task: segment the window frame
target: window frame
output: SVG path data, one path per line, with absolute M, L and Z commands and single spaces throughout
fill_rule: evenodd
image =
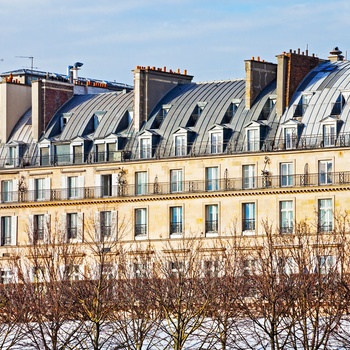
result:
M 280 232 L 283 233 L 293 233 L 294 229 L 294 204 L 293 200 L 281 200 L 279 203 L 279 207 L 280 217 L 279 221 L 280 225 Z
M 209 204 L 205 205 L 205 235 L 207 236 L 218 235 L 219 229 L 219 205 L 217 204 Z
M 217 166 L 213 166 L 211 167 L 206 167 L 205 170 L 205 190 L 208 191 L 218 191 L 219 189 L 219 167 Z
M 147 223 L 148 217 L 147 208 L 135 208 L 134 211 L 134 221 L 135 219 L 134 233 L 135 239 L 146 238 L 147 236 L 148 231 L 148 227 Z
M 251 189 L 256 188 L 256 165 L 254 164 L 243 164 L 242 167 L 242 185 L 243 189 Z
M 135 194 L 138 195 L 146 195 L 148 192 L 148 184 L 147 179 L 148 181 L 148 176 L 147 171 L 137 171 L 139 172 L 135 172 Z
M 332 232 L 333 230 L 333 199 L 331 198 L 319 198 L 318 201 L 318 232 L 323 233 Z
M 243 235 L 248 235 L 255 234 L 256 230 L 256 213 L 257 215 L 256 208 L 256 203 L 254 202 L 246 202 L 242 203 L 242 231 Z
M 170 189 L 171 193 L 175 193 L 182 192 L 183 190 L 183 169 L 171 169 L 170 172 Z
M 319 160 L 318 163 L 318 171 L 319 185 L 328 185 L 333 184 L 333 160 L 331 159 L 326 159 L 324 160 Z
M 283 187 L 290 187 L 294 186 L 294 163 L 292 162 L 284 162 L 280 163 L 280 186 Z
M 169 229 L 170 235 L 171 237 L 178 236 L 182 236 L 183 232 L 183 207 L 181 206 L 171 206 L 169 209 L 169 224 L 170 222 Z

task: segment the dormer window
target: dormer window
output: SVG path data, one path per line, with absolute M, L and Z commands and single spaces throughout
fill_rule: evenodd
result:
M 302 94 L 297 105 L 294 113 L 294 117 L 302 117 L 305 113 L 306 109 L 308 106 L 313 95 L 313 93 L 304 93 L 306 94 Z
M 333 104 L 332 108 L 331 115 L 335 116 L 340 115 L 343 109 L 346 102 L 344 95 L 341 93 L 340 93 L 335 103 Z
M 209 141 L 210 153 L 212 154 L 216 154 L 223 153 L 224 151 L 224 146 L 225 142 L 229 137 L 231 130 L 225 126 L 220 125 L 216 124 L 210 129 L 209 130 Z
M 149 158 L 151 158 L 152 152 L 151 152 L 152 150 L 151 137 L 146 137 L 148 138 L 141 138 L 139 139 L 140 151 L 140 158 L 144 159 Z
M 64 128 L 65 128 L 68 123 L 70 118 L 71 118 L 72 114 L 73 113 L 63 113 L 60 120 L 60 128 L 62 132 Z
M 204 102 L 198 102 L 193 111 L 187 123 L 186 127 L 191 127 L 195 126 L 206 105 L 208 103 Z
M 225 113 L 223 118 L 221 122 L 221 124 L 227 124 L 231 122 L 233 117 L 235 114 L 238 108 L 240 101 L 241 100 L 233 100 L 230 104 Z
M 94 130 L 96 130 L 101 121 L 103 116 L 106 112 L 104 111 L 96 111 L 93 116 L 93 124 Z
M 337 134 L 337 125 L 338 119 L 332 115 L 321 120 L 322 130 L 322 146 L 324 147 L 328 147 L 335 146 L 336 142 Z
M 153 156 L 153 148 L 156 143 L 156 139 L 158 136 L 158 134 L 151 130 L 145 130 L 140 134 L 138 138 L 139 146 L 139 158 L 142 159 L 152 158 Z
M 335 145 L 336 133 L 336 129 L 334 124 L 330 124 L 328 125 L 323 125 L 323 143 L 324 147 L 333 146 Z
M 40 165 L 43 166 L 50 165 L 51 163 L 51 144 L 50 140 L 46 139 L 44 139 L 44 140 L 40 142 L 38 146 L 39 146 Z
M 263 108 L 259 116 L 258 120 L 267 120 L 275 106 L 276 100 L 277 99 L 273 97 L 269 97 L 265 103 Z
M 5 161 L 5 165 L 8 167 L 12 167 L 19 166 L 22 156 L 24 149 L 24 144 L 13 141 L 7 145 L 7 152 Z
M 162 106 L 155 118 L 155 120 L 152 126 L 152 128 L 156 129 L 160 127 L 163 121 L 167 115 L 171 107 L 170 103 L 165 105 L 162 105 Z
M 173 137 L 173 146 L 174 144 L 173 150 L 173 154 L 176 156 L 185 156 L 188 154 L 188 150 L 189 144 L 188 145 L 190 131 L 188 129 L 180 127 L 174 134 Z
M 294 149 L 297 147 L 300 134 L 301 134 L 303 124 L 298 121 L 299 120 L 294 119 L 290 119 L 288 120 L 282 124 L 282 132 L 280 136 L 280 140 L 279 147 L 281 149 Z

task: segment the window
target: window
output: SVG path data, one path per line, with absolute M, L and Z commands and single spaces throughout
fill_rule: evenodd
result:
M 96 162 L 104 162 L 106 159 L 105 148 L 105 144 L 103 143 L 101 144 L 95 144 L 95 146 Z
M 13 200 L 14 195 L 13 190 L 13 181 L 11 180 L 5 180 L 1 182 L 1 183 L 2 202 L 12 202 Z
M 293 231 L 294 216 L 293 207 L 293 201 L 281 201 L 280 204 L 280 232 L 283 233 L 292 233 Z
M 100 213 L 100 237 L 101 241 L 106 240 L 104 239 L 109 238 L 111 237 L 112 229 L 112 215 L 111 211 L 103 211 L 101 212 Z
M 77 146 L 73 146 L 73 163 L 76 164 L 81 164 L 83 161 L 83 146 L 79 145 Z
M 332 181 L 333 176 L 333 172 L 332 174 L 333 168 L 333 164 L 331 160 L 321 160 L 323 161 L 319 161 L 319 184 L 322 185 L 328 184 L 332 184 L 333 180 Z
M 68 177 L 68 198 L 77 198 L 78 196 L 78 176 L 70 176 L 72 177 Z
M 310 94 L 305 94 L 301 96 L 297 106 L 296 107 L 294 114 L 294 117 L 302 117 L 304 114 L 310 102 L 312 95 L 312 93 L 308 93 Z
M 44 166 L 46 165 L 50 165 L 50 148 L 48 147 L 40 147 L 40 165 Z
M 212 278 L 220 276 L 219 275 L 219 261 L 217 260 L 205 260 L 204 263 L 204 276 L 208 278 Z
M 7 284 L 14 283 L 14 276 L 13 272 L 9 269 L 1 269 L 1 284 Z
M 136 209 L 135 212 L 135 237 L 146 236 L 147 234 L 147 210 L 144 208 L 140 208 L 142 209 Z
M 34 224 L 33 239 L 34 243 L 39 242 L 37 241 L 42 241 L 44 240 L 45 226 L 45 215 L 41 214 L 39 215 L 34 215 Z
M 170 171 L 171 190 L 171 192 L 182 192 L 183 188 L 182 175 L 182 170 L 180 169 L 175 169 Z
M 137 262 L 133 264 L 133 270 L 135 278 L 144 278 L 148 276 L 148 270 L 147 263 L 143 263 Z
M 285 148 L 288 149 L 292 149 L 296 148 L 297 138 L 297 130 L 296 128 L 286 127 L 284 130 Z
M 2 217 L 1 218 L 1 246 L 11 245 L 15 245 L 16 244 L 17 224 L 17 217 L 13 216 L 4 216 Z
M 149 137 L 147 138 L 141 138 L 139 139 L 140 147 L 140 158 L 144 159 L 147 158 L 151 158 L 152 154 L 151 138 Z
M 217 233 L 218 231 L 218 205 L 207 205 L 206 208 L 206 213 L 205 219 L 206 217 L 205 226 L 205 232 L 206 234 L 211 233 Z
M 183 230 L 182 223 L 182 207 L 180 206 L 176 207 L 171 207 L 170 210 L 170 233 L 171 235 L 176 234 L 182 234 Z
M 226 111 L 221 123 L 221 124 L 230 123 L 238 108 L 239 104 L 239 102 L 231 102 L 227 110 Z
M 54 150 L 55 148 L 55 159 L 54 161 L 55 165 L 70 164 L 70 145 L 68 144 L 64 144 L 60 145 L 55 145 Z
M 218 167 L 207 167 L 206 170 L 206 190 L 209 191 L 215 191 L 219 189 L 218 174 Z
M 332 199 L 319 199 L 318 202 L 318 209 L 319 211 L 318 216 L 318 220 L 319 232 L 328 232 L 332 231 L 333 227 L 333 212 Z
M 75 265 L 69 265 L 65 267 L 65 274 L 64 279 L 67 280 L 72 281 L 76 281 L 80 280 L 81 274 L 80 267 L 81 266 L 73 264 Z
M 242 227 L 243 233 L 248 233 L 245 231 L 255 231 L 256 227 L 255 220 L 255 203 L 244 203 L 243 206 L 243 220 Z
M 280 166 L 280 184 L 282 187 L 293 186 L 293 163 L 281 163 Z
M 118 155 L 117 144 L 116 142 L 106 143 L 107 149 L 107 161 L 111 161 L 118 160 Z
M 333 271 L 336 266 L 336 257 L 331 255 L 322 255 L 324 256 L 319 256 L 318 259 L 317 264 L 318 262 L 318 272 L 323 275 L 327 274 Z
M 215 154 L 222 153 L 223 151 L 223 132 L 221 131 L 219 132 L 214 132 L 210 133 L 210 140 L 211 154 Z
M 136 176 L 135 174 L 136 180 L 136 195 L 142 195 L 147 194 L 147 172 L 136 172 Z
M 35 283 L 41 283 L 45 282 L 46 273 L 45 271 L 45 267 L 39 266 L 37 266 L 32 268 L 32 282 Z
M 68 213 L 67 216 L 67 238 L 70 239 L 77 239 L 78 235 L 78 213 Z
M 255 188 L 255 165 L 243 165 L 243 188 L 246 189 Z
M 195 126 L 206 105 L 206 102 L 198 102 L 193 111 L 186 125 L 186 127 L 191 127 Z
M 175 156 L 183 156 L 187 155 L 187 148 L 186 135 L 176 135 L 174 139 L 175 141 Z
M 326 147 L 333 146 L 335 145 L 336 135 L 336 127 L 333 123 L 333 125 L 323 125 L 323 146 Z
M 17 164 L 16 153 L 17 147 L 15 146 L 9 146 L 7 152 L 6 165 L 15 165 L 16 162 Z
M 35 190 L 35 200 L 44 200 L 46 196 L 45 189 L 45 179 L 43 178 L 39 178 L 34 180 Z
M 260 143 L 259 129 L 249 129 L 246 131 L 247 135 L 247 151 L 258 151 L 260 148 L 259 141 Z
M 346 101 L 344 95 L 341 93 L 340 93 L 336 101 L 333 105 L 331 113 L 331 115 L 340 115 L 346 103 Z
M 108 197 L 112 195 L 112 175 L 110 174 L 106 174 L 108 175 L 101 175 L 101 193 L 103 197 Z

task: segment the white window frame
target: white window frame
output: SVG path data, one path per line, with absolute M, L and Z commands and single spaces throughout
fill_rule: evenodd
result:
M 214 236 L 218 235 L 219 227 L 219 208 L 218 204 L 209 204 L 205 206 L 205 235 L 208 236 Z
M 318 164 L 319 174 L 319 185 L 328 185 L 333 183 L 333 161 L 331 160 L 320 160 Z
M 243 172 L 242 181 L 243 189 L 251 189 L 256 187 L 256 170 L 255 172 L 256 167 L 255 164 L 246 164 L 242 166 L 242 174 Z
M 171 169 L 170 172 L 170 179 L 171 193 L 182 192 L 183 190 L 183 170 L 181 169 Z
M 139 158 L 142 159 L 147 159 L 152 158 L 152 137 L 150 136 L 146 137 L 139 137 Z
M 294 166 L 293 162 L 282 162 L 284 163 L 280 163 L 280 186 L 283 187 L 290 187 L 294 185 L 293 177 L 294 175 Z
M 248 128 L 246 129 L 247 151 L 258 151 L 260 148 L 260 127 L 255 127 L 253 128 Z
M 322 133 L 323 147 L 330 147 L 335 146 L 337 134 L 336 132 L 337 128 L 336 127 L 336 123 L 331 123 L 327 124 L 323 124 L 322 127 Z
M 319 232 L 331 232 L 333 229 L 333 200 L 330 198 L 321 198 L 323 199 L 318 199 L 318 222 Z
M 209 132 L 210 140 L 210 153 L 213 154 L 219 154 L 223 152 L 223 130 L 217 131 L 218 130 Z
M 284 200 L 279 202 L 280 210 L 280 232 L 283 233 L 293 233 L 294 225 L 294 204 L 292 200 Z
M 6 215 L 1 217 L 1 246 L 7 246 L 16 245 L 17 237 L 17 216 L 6 216 Z
M 174 206 L 170 207 L 170 235 L 171 237 L 182 236 L 183 232 L 183 207 L 181 206 Z
M 136 208 L 135 211 L 135 239 L 143 239 L 147 237 L 148 228 L 147 219 L 148 221 L 147 208 Z
M 144 195 L 148 193 L 148 183 L 147 179 L 148 179 L 147 175 L 147 171 L 141 171 L 135 173 L 135 194 L 138 195 Z
M 205 170 L 205 175 L 206 191 L 218 191 L 219 189 L 219 167 L 215 166 L 213 167 L 206 167 Z
M 187 154 L 187 134 L 177 134 L 175 135 L 174 136 L 174 152 L 175 156 L 186 156 Z
M 244 202 L 246 203 L 242 203 L 242 229 L 243 235 L 248 235 L 255 234 L 256 230 L 256 203 L 254 202 Z

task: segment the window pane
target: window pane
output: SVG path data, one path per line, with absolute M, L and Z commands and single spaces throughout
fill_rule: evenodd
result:
M 218 176 L 218 167 L 210 167 L 206 168 L 206 190 L 210 191 L 214 191 L 219 189 Z

